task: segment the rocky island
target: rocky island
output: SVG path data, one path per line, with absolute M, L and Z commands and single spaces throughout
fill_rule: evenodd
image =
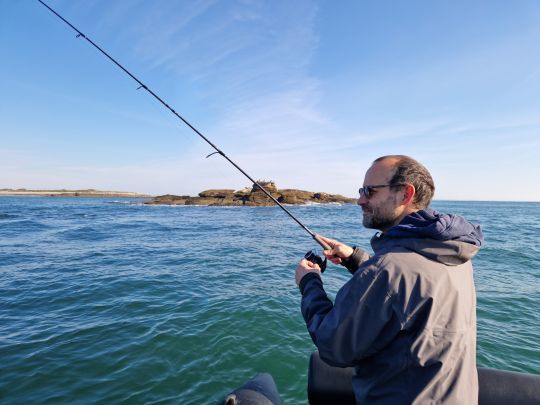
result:
M 261 190 L 257 184 L 253 184 L 251 188 L 247 187 L 241 190 L 236 191 L 233 189 L 213 189 L 200 192 L 197 196 L 188 196 L 164 195 L 155 197 L 144 203 L 150 205 L 195 205 L 218 206 L 272 206 L 276 204 Z M 313 192 L 294 189 L 278 189 L 273 181 L 259 181 L 258 183 L 282 204 L 331 203 L 354 203 L 358 200 L 335 194 L 330 194 L 322 192 Z

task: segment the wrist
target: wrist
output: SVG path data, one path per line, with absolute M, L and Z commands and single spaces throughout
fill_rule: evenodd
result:
M 317 279 L 322 280 L 320 276 L 320 272 L 313 271 L 305 274 L 300 281 L 298 286 L 302 295 L 303 295 L 307 284 L 308 284 L 310 280 Z

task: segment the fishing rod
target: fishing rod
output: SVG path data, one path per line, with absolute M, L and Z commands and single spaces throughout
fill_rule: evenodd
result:
M 129 71 L 115 59 L 78 29 L 42 0 L 36 0 L 40 3 L 70 27 L 77 33 L 76 38 L 82 37 L 130 77 L 139 84 L 138 90 L 142 88 L 146 91 L 167 109 L 211 146 L 216 151 L 206 156 L 209 157 L 215 154 L 219 154 L 229 162 L 255 185 L 268 197 L 295 221 L 299 225 L 325 250 L 329 250 L 332 248 L 299 220 L 262 186 L 249 175 L 213 143 L 191 124 L 171 107 L 160 97 L 140 80 Z M 306 253 L 306 259 L 308 255 L 314 251 Z

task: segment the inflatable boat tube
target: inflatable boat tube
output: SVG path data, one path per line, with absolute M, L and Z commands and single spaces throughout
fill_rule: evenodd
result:
M 217 404 L 221 405 L 281 405 L 281 400 L 275 383 L 271 375 L 267 373 L 262 373 L 255 376 L 239 388 L 233 391 Z
M 536 375 L 484 368 L 478 368 L 479 388 L 479 405 L 493 405 L 516 404 L 525 405 L 540 404 L 540 375 Z M 314 352 L 310 359 L 308 375 L 308 399 L 310 405 L 332 405 L 336 404 L 355 405 L 355 400 L 351 380 L 354 368 L 344 368 L 332 367 L 320 359 L 318 352 Z

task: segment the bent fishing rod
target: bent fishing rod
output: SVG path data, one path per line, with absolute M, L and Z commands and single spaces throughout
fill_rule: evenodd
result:
M 262 186 L 249 175 L 221 150 L 175 110 L 153 91 L 115 59 L 83 33 L 42 0 L 36 0 L 40 3 L 77 33 L 76 38 L 83 38 L 135 81 L 139 85 L 138 90 L 143 89 L 198 135 L 216 151 L 206 156 L 209 157 L 215 154 L 219 154 L 230 163 L 246 177 L 268 197 L 287 214 L 311 236 L 323 249 L 328 250 L 332 248 L 299 220 Z M 308 252 L 307 256 L 313 252 Z

